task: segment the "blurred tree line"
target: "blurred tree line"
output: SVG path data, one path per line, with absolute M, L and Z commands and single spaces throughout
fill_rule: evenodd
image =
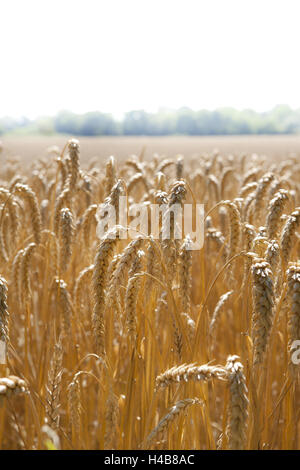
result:
M 62 111 L 53 117 L 41 117 L 31 121 L 27 118 L 15 119 L 7 117 L 0 118 L 0 134 L 10 133 L 23 135 L 30 134 L 40 134 L 49 135 L 58 133 L 82 136 L 89 136 L 142 135 L 154 136 L 175 135 L 214 135 L 255 134 L 294 134 L 300 132 L 300 109 L 294 110 L 286 105 L 278 105 L 270 111 L 261 113 L 250 110 L 239 111 L 232 108 L 223 108 L 212 111 L 205 110 L 195 111 L 185 107 L 176 110 L 162 109 L 155 113 L 150 113 L 143 110 L 136 110 L 126 113 L 122 120 L 117 120 L 110 114 L 98 112 L 90 112 L 83 114 L 78 114 L 68 111 Z

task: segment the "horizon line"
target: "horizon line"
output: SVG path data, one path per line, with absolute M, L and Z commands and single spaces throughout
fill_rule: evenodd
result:
M 92 109 L 84 111 L 77 111 L 67 108 L 62 108 L 53 113 L 41 113 L 31 116 L 25 113 L 15 114 L 9 114 L 7 113 L 0 115 L 0 119 L 5 119 L 9 118 L 18 120 L 24 118 L 34 121 L 40 118 L 52 118 L 64 112 L 72 113 L 79 116 L 94 113 L 98 113 L 110 115 L 117 121 L 122 121 L 126 114 L 133 112 L 143 112 L 154 115 L 163 112 L 177 112 L 186 109 L 193 112 L 200 112 L 202 111 L 213 112 L 225 110 L 233 110 L 239 112 L 249 111 L 258 114 L 266 114 L 278 108 L 283 107 L 289 108 L 293 112 L 300 110 L 300 106 L 293 106 L 287 103 L 278 103 L 264 110 L 260 110 L 250 107 L 236 107 L 231 105 L 227 105 L 210 108 L 211 107 L 194 108 L 187 105 L 183 105 L 178 107 L 161 106 L 155 110 L 140 107 L 136 107 L 122 112 L 115 112 L 97 109 Z

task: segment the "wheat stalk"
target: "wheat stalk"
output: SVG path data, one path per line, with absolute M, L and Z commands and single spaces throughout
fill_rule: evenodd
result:
M 266 352 L 273 319 L 274 293 L 272 275 L 270 266 L 264 259 L 254 259 L 252 267 L 252 277 L 253 287 L 252 291 L 253 295 L 253 314 L 252 321 L 253 323 L 252 332 L 254 347 L 254 352 L 253 361 L 254 365 L 258 365 L 262 363 L 264 356 Z
M 228 380 L 230 393 L 230 397 L 228 407 L 228 418 L 226 431 L 228 436 L 229 448 L 233 450 L 243 450 L 245 445 L 247 428 L 248 412 L 248 406 L 249 402 L 245 376 L 243 367 L 238 356 L 229 356 L 227 360 L 226 367 L 228 374 Z

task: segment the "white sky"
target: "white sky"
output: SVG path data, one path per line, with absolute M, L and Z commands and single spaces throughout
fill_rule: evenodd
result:
M 250 107 L 260 111 L 269 109 L 279 103 L 286 103 L 294 107 L 300 107 L 300 26 L 300 0 L 5 0 L 1 1 L 0 40 L 0 115 L 30 115 L 53 114 L 61 109 L 70 109 L 76 112 L 99 110 L 119 115 L 129 110 L 143 108 L 152 112 L 161 107 L 176 108 L 185 105 L 195 109 L 231 106 L 238 108 Z

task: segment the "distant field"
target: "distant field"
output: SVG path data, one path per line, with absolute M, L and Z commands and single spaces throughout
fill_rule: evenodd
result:
M 106 158 L 111 154 L 120 159 L 125 158 L 132 154 L 139 154 L 144 146 L 146 157 L 151 157 L 155 152 L 170 157 L 180 153 L 190 156 L 204 152 L 211 151 L 216 148 L 225 153 L 229 153 L 238 154 L 242 152 L 253 153 L 263 153 L 273 158 L 281 158 L 291 152 L 295 152 L 300 153 L 300 136 L 231 136 L 187 137 L 169 136 L 171 137 L 99 137 L 95 138 L 87 137 L 80 137 L 81 151 L 81 161 L 83 163 L 95 156 Z M 18 155 L 24 159 L 24 163 L 28 163 L 37 157 L 44 155 L 47 147 L 55 145 L 62 149 L 68 138 L 63 136 L 53 136 L 51 137 L 3 137 L 2 141 L 6 149 L 13 155 Z

